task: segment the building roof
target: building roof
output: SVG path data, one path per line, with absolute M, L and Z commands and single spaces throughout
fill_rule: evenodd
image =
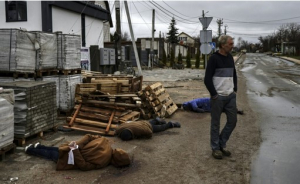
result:
M 189 38 L 193 39 L 195 39 L 186 33 L 184 32 L 180 32 L 182 33 L 178 34 L 178 38 L 181 34 L 184 34 L 188 36 Z

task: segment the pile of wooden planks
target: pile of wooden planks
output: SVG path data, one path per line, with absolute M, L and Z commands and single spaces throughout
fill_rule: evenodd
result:
M 92 76 L 87 76 L 87 83 L 94 83 L 103 85 L 104 84 L 119 84 L 120 86 L 119 90 L 115 90 L 118 93 L 127 93 L 136 92 L 142 89 L 142 82 L 143 78 L 142 76 L 136 77 L 128 75 L 94 75 Z M 114 89 L 113 91 L 112 89 L 112 94 L 114 93 Z M 109 89 L 106 90 L 109 91 Z
M 91 77 L 95 75 L 102 75 L 102 73 L 97 71 L 93 71 L 83 70 L 81 72 L 83 81 L 86 81 L 86 79 L 88 76 Z
M 68 126 L 63 126 L 66 128 L 96 133 L 103 135 L 109 135 L 113 136 L 118 125 L 127 121 L 134 121 L 140 119 L 140 111 L 139 113 L 140 102 L 138 96 L 135 94 L 122 94 L 118 95 L 100 94 L 85 94 L 82 101 L 76 106 L 74 112 L 72 116 L 67 118 Z
M 166 91 L 160 82 L 151 85 L 148 85 L 144 90 L 140 91 L 139 92 L 138 94 L 142 100 L 141 111 L 141 113 L 144 119 L 149 119 L 152 117 L 162 117 L 160 118 L 172 116 L 171 115 L 179 108 L 177 106 Z
M 77 85 L 75 94 L 76 92 L 75 98 L 76 102 L 80 102 L 82 99 L 81 100 L 81 95 L 89 95 L 94 92 L 99 91 L 103 92 L 104 93 L 112 95 L 112 94 L 116 95 L 121 94 L 128 94 L 136 92 L 140 90 L 141 90 L 142 82 L 142 76 L 138 77 L 129 76 L 121 75 L 115 75 L 93 74 L 92 76 L 88 75 L 86 77 L 86 83 L 82 83 Z

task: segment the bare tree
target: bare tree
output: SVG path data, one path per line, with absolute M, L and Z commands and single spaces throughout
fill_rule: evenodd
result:
M 296 53 L 292 53 L 295 54 L 300 55 L 300 25 L 299 25 L 295 23 L 290 23 L 288 24 L 284 24 L 280 26 L 276 32 L 270 35 L 263 37 L 261 36 L 257 39 L 259 39 L 262 45 L 264 51 L 268 51 L 275 50 L 276 46 L 279 47 L 279 44 L 281 44 L 284 42 L 285 42 L 290 46 L 294 46 L 296 50 Z
M 121 41 L 130 41 L 131 40 L 128 32 L 127 33 L 126 31 L 122 33 L 121 36 Z

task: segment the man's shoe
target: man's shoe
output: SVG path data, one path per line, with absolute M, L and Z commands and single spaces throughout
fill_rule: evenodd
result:
M 245 114 L 244 113 L 244 111 L 242 110 L 237 110 L 237 113 L 241 115 Z
M 222 159 L 223 158 L 222 153 L 220 150 L 213 150 L 212 152 L 212 156 L 216 159 Z
M 231 154 L 231 152 L 223 148 L 220 149 L 224 156 L 230 156 Z
M 174 122 L 176 123 L 173 123 L 173 126 L 176 128 L 180 128 L 181 126 L 182 125 L 178 122 Z
M 38 141 L 34 146 L 34 148 L 37 148 L 38 144 L 39 146 L 40 144 Z
M 170 128 L 180 128 L 181 126 L 182 125 L 178 122 L 176 122 L 170 121 L 169 123 L 168 121 L 169 127 Z
M 33 146 L 34 145 L 30 144 L 29 145 L 25 147 L 25 152 L 26 152 L 28 148 Z

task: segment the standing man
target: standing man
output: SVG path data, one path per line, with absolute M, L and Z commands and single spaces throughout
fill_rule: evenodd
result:
M 219 37 L 218 42 L 219 50 L 214 53 L 209 59 L 206 70 L 204 82 L 211 96 L 211 129 L 210 133 L 211 137 L 211 142 L 212 154 L 214 158 L 218 159 L 222 159 L 223 155 L 225 156 L 229 156 L 232 154 L 226 149 L 226 143 L 229 139 L 230 136 L 236 125 L 237 119 L 236 95 L 237 89 L 237 77 L 233 58 L 230 52 L 234 45 L 232 37 L 227 35 L 223 35 Z M 220 134 L 220 118 L 223 111 L 224 111 L 227 117 L 227 122 Z

